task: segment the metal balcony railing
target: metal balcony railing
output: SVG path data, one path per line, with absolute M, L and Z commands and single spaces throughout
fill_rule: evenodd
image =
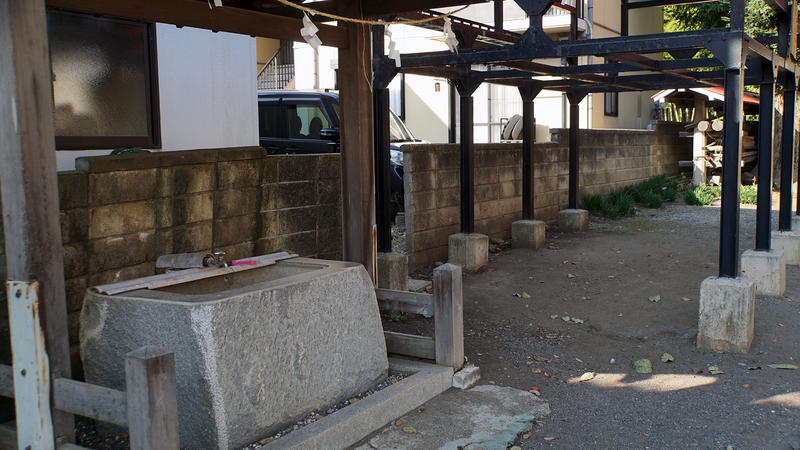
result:
M 283 41 L 280 47 L 258 74 L 258 90 L 278 89 L 282 89 L 286 87 L 294 77 L 294 66 L 293 45 L 292 41 Z

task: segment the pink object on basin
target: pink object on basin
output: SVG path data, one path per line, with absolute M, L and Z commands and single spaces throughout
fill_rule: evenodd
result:
M 238 265 L 256 265 L 257 263 L 257 261 L 249 260 L 238 260 L 236 261 L 231 262 L 232 267 L 233 266 Z

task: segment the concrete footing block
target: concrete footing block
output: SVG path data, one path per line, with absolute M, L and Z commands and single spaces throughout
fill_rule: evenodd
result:
M 512 248 L 530 248 L 537 249 L 545 246 L 545 222 L 536 220 L 520 220 L 512 223 Z
M 771 248 L 774 250 L 780 250 L 784 252 L 785 256 L 786 265 L 800 265 L 800 233 L 792 231 L 773 231 L 771 234 Z
M 468 389 L 477 383 L 480 379 L 480 368 L 470 364 L 471 365 L 466 365 L 459 371 L 453 375 L 453 387 L 460 389 Z
M 791 218 L 791 230 L 795 232 L 800 232 L 800 215 L 793 215 Z
M 382 289 L 386 289 L 407 291 L 409 289 L 408 278 L 408 257 L 404 255 L 392 252 L 393 253 L 378 253 L 377 257 L 378 279 L 378 287 Z
M 745 278 L 728 278 L 708 277 L 701 283 L 697 344 L 699 348 L 721 351 L 740 353 L 747 353 L 753 340 L 754 322 L 755 285 L 753 281 Z
M 752 280 L 755 284 L 755 294 L 760 295 L 776 297 L 780 297 L 785 293 L 786 287 L 786 260 L 784 252 L 780 250 L 759 251 L 755 250 L 746 250 L 741 257 L 741 277 Z
M 583 232 L 588 231 L 588 211 L 580 209 L 566 209 L 558 212 L 558 221 L 560 230 L 566 232 Z
M 488 236 L 476 233 L 459 233 L 449 236 L 448 247 L 448 262 L 461 267 L 466 271 L 475 271 L 488 264 L 488 251 L 489 241 Z

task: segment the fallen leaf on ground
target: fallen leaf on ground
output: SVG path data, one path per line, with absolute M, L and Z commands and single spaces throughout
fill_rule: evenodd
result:
M 683 297 L 682 300 L 687 302 L 690 301 L 691 301 L 691 299 L 686 297 Z
M 620 315 L 619 313 L 617 317 L 623 317 L 623 315 L 621 312 Z
M 529 391 L 536 396 L 539 397 L 541 395 L 539 391 L 533 390 Z
M 532 297 L 528 294 L 524 292 L 523 292 L 521 296 L 523 298 L 530 298 Z
M 513 295 L 512 293 L 512 296 L 516 297 L 520 297 L 522 296 L 518 293 L 514 293 Z
M 768 367 L 775 369 L 796 369 L 800 368 L 796 365 L 790 364 L 769 364 Z
M 526 434 L 525 432 L 522 436 L 523 439 L 529 439 L 532 435 L 532 433 L 528 432 Z
M 709 366 L 708 370 L 710 374 L 716 375 L 719 374 L 724 374 L 724 372 L 720 370 L 718 366 Z
M 660 295 L 656 295 L 656 296 L 649 297 L 649 300 L 652 302 L 657 302 L 661 299 Z
M 396 426 L 399 426 L 403 424 L 402 420 L 397 420 L 395 423 Z
M 633 362 L 633 366 L 637 373 L 652 373 L 652 362 L 648 359 L 644 358 L 634 361 Z
M 129 435 L 127 433 L 123 432 L 121 432 L 120 434 L 119 432 L 119 437 L 123 439 L 129 438 Z
M 568 278 L 573 278 L 576 277 L 572 274 L 568 274 Z
M 696 374 L 698 374 L 703 373 L 703 369 L 699 368 L 693 368 L 692 371 Z
M 410 434 L 416 434 L 417 432 L 418 431 L 414 428 L 409 426 L 410 427 L 405 427 L 401 430 L 404 432 Z
M 271 437 L 269 438 L 265 438 L 258 441 L 259 444 L 264 445 L 273 441 L 277 439 L 275 438 Z
M 610 279 L 614 279 L 616 277 L 612 275 L 611 275 L 607 277 Z
M 358 398 L 354 398 L 347 401 L 349 402 L 347 403 L 352 404 L 356 402 L 360 400 Z
M 555 437 L 545 437 L 544 440 L 549 441 L 554 440 L 557 438 Z
M 544 283 L 544 281 L 542 280 L 540 280 L 539 283 Z
M 517 446 L 514 446 L 509 449 L 511 450 L 522 450 L 521 447 Z
M 562 319 L 563 321 L 568 322 L 572 319 L 568 316 L 563 316 Z
M 583 324 L 588 319 L 574 318 L 573 316 L 572 321 L 575 322 L 577 324 Z
M 541 361 L 539 362 L 547 361 L 548 359 L 548 358 L 540 356 L 536 354 L 535 353 L 533 357 L 535 361 Z
M 747 366 L 747 370 L 761 370 L 761 367 L 759 366 Z
M 589 381 L 595 378 L 596 374 L 593 372 L 586 372 L 580 377 L 579 381 L 582 382 Z
M 662 362 L 666 363 L 669 362 L 674 362 L 674 358 L 668 353 L 664 353 L 661 358 Z
M 554 319 L 558 318 L 558 315 L 557 314 L 549 316 L 552 318 L 550 319 Z
M 749 384 L 744 384 L 743 387 L 745 388 L 749 388 L 752 386 Z
M 583 363 L 583 361 L 581 359 L 577 358 L 574 359 L 577 361 Z

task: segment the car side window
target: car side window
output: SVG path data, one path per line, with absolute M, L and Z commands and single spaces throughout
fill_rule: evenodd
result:
M 266 138 L 279 138 L 280 136 L 278 129 L 278 118 L 279 104 L 276 102 L 272 102 L 268 103 L 259 103 L 259 136 Z
M 321 140 L 320 133 L 321 129 L 331 128 L 330 122 L 324 112 L 318 104 L 286 104 L 286 110 L 287 116 L 286 118 L 289 129 L 289 137 L 296 139 L 304 139 Z

